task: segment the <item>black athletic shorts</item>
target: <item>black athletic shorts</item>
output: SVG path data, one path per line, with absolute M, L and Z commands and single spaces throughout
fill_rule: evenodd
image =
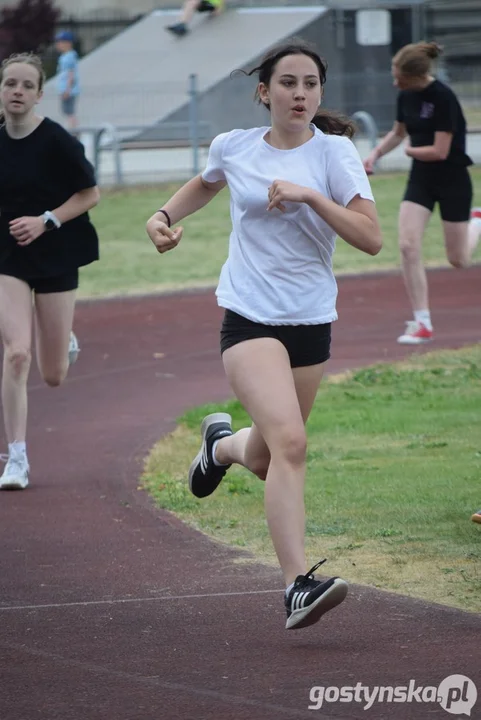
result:
M 214 5 L 207 0 L 200 0 L 198 5 L 197 7 L 197 11 L 201 13 L 208 12 L 214 12 L 216 8 Z
M 431 172 L 424 174 L 411 173 L 403 199 L 420 205 L 432 211 L 437 202 L 439 205 L 441 218 L 448 222 L 469 222 L 473 193 L 471 180 L 468 168 L 452 166 L 447 173 L 444 169 L 439 172 Z
M 248 340 L 267 337 L 274 338 L 281 342 L 287 350 L 292 368 L 308 366 L 324 363 L 330 358 L 331 328 L 331 323 L 316 325 L 282 325 L 278 326 L 266 325 L 249 320 L 230 310 L 226 309 L 220 335 L 221 354 L 234 345 Z
M 16 274 L 12 272 L 5 272 L 0 269 L 0 274 L 11 276 L 26 282 L 36 294 L 44 294 L 64 292 L 78 289 L 79 279 L 79 271 L 76 269 L 59 276 L 50 277 L 30 278 L 20 277 L 20 273 Z

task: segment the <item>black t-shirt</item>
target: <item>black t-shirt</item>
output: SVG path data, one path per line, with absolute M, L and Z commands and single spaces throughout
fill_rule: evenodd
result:
M 93 169 L 85 156 L 83 145 L 58 124 L 45 117 L 31 134 L 21 139 L 12 139 L 8 134 L 5 127 L 0 128 L 0 273 L 14 274 L 24 278 L 48 277 L 60 275 L 97 260 L 99 256 L 98 237 L 87 212 L 64 224 L 60 228 L 46 232 L 28 246 L 20 247 L 9 232 L 9 221 L 22 216 L 38 216 L 61 205 L 77 192 L 97 186 Z
M 437 162 L 413 161 L 413 171 L 429 170 L 439 172 L 442 166 L 448 168 L 453 166 L 466 167 L 472 164 L 472 160 L 466 153 L 466 123 L 462 109 L 456 96 L 450 88 L 438 80 L 434 81 L 424 89 L 419 91 L 411 90 L 404 90 L 399 93 L 397 103 L 397 121 L 405 124 L 411 143 L 412 147 L 433 146 L 436 131 L 452 133 L 453 137 L 449 154 L 446 160 Z

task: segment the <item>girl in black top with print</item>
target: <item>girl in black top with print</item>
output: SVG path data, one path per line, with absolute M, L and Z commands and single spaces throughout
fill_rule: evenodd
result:
M 397 104 L 397 117 L 393 128 L 367 158 L 364 164 L 367 171 L 372 172 L 376 161 L 399 145 L 408 135 L 409 141 L 404 152 L 413 159 L 410 175 L 399 215 L 399 240 L 404 280 L 407 292 L 414 314 L 414 319 L 408 322 L 405 331 L 398 339 L 399 343 L 412 345 L 426 342 L 432 339 L 433 331 L 429 306 L 427 278 L 422 258 L 422 238 L 434 207 L 438 202 L 442 219 L 447 257 L 453 267 L 462 268 L 468 265 L 481 234 L 481 210 L 477 208 L 471 210 L 472 188 L 468 167 L 472 162 L 466 153 L 466 122 L 457 98 L 451 89 L 431 75 L 432 61 L 440 54 L 440 48 L 434 43 L 421 43 L 404 46 L 392 60 L 393 83 L 400 89 Z
M 83 146 L 58 124 L 35 113 L 35 107 L 42 95 L 44 75 L 40 59 L 30 54 L 13 55 L 2 63 L 0 74 L 0 97 L 4 121 L 0 130 L 0 328 L 4 351 L 2 387 L 3 413 L 9 452 L 6 467 L 0 479 L 0 489 L 24 489 L 28 484 L 29 466 L 26 453 L 27 381 L 30 365 L 33 321 L 35 317 L 37 363 L 47 385 L 58 386 L 66 376 L 69 364 L 76 359 L 78 348 L 75 336 L 71 332 L 79 267 L 98 259 L 98 237 L 88 218 L 88 210 L 97 204 L 99 195 L 92 167 L 84 155 Z

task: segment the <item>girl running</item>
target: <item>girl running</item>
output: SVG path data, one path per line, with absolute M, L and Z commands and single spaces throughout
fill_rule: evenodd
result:
M 265 510 L 270 533 L 286 583 L 285 604 L 288 630 L 315 623 L 323 614 L 343 601 L 347 593 L 347 583 L 336 576 L 321 582 L 313 576 L 321 561 L 306 573 L 304 487 L 306 467 L 306 425 L 330 352 L 331 324 L 336 318 L 337 285 L 331 268 L 336 235 L 360 251 L 375 255 L 380 251 L 382 240 L 370 185 L 356 149 L 349 138 L 353 130 L 350 122 L 319 110 L 327 66 L 312 47 L 295 38 L 271 50 L 252 73 L 258 73 L 257 99 L 271 112 L 271 126 L 233 131 L 217 136 L 211 146 L 206 170 L 183 186 L 147 223 L 147 232 L 160 254 L 177 246 L 184 230 L 170 227 L 205 206 L 226 184 L 230 189 L 232 229 L 228 258 L 223 268 L 217 290 L 218 304 L 226 310 L 221 331 L 221 350 L 225 370 L 232 389 L 252 419 L 252 426 L 233 433 L 230 416 L 221 412 L 207 416 L 201 425 L 202 446 L 189 471 L 190 489 L 197 498 L 213 494 L 231 464 L 237 462 L 265 481 Z
M 29 54 L 13 55 L 3 62 L 0 71 L 0 98 L 3 116 L 0 137 L 0 330 L 4 350 L 2 384 L 3 415 L 9 451 L 6 466 L 0 480 L 0 489 L 23 489 L 28 486 L 29 465 L 26 452 L 27 386 L 31 356 L 32 327 L 35 320 L 37 361 L 42 377 L 49 386 L 59 386 L 65 378 L 70 363 L 76 359 L 78 352 L 77 340 L 71 331 L 72 326 L 79 267 L 98 259 L 98 237 L 88 218 L 88 210 L 97 204 L 99 195 L 92 167 L 85 157 L 83 146 L 58 124 L 36 114 L 36 106 L 42 96 L 44 74 L 39 57 Z
M 440 48 L 434 43 L 421 42 L 403 47 L 392 60 L 392 72 L 395 86 L 400 89 L 397 104 L 397 116 L 393 128 L 364 161 L 366 172 L 372 172 L 378 159 L 393 150 L 408 137 L 409 141 L 404 152 L 413 159 L 407 186 L 399 215 L 399 241 L 404 281 L 414 316 L 398 340 L 402 344 L 421 344 L 434 338 L 429 302 L 427 277 L 422 258 L 422 239 L 435 205 L 438 202 L 442 220 L 447 258 L 453 267 L 462 268 L 468 266 L 481 234 L 481 208 L 471 210 L 472 188 L 468 167 L 473 162 L 466 153 L 466 122 L 459 102 L 453 91 L 432 75 L 432 62 L 440 53 Z

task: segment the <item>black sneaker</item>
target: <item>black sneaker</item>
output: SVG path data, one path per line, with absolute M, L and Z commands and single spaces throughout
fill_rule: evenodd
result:
M 170 32 L 179 37 L 183 37 L 184 36 L 188 33 L 188 29 L 185 24 L 186 23 L 177 23 L 177 24 L 169 26 L 168 25 L 166 29 Z
M 286 629 L 300 629 L 313 624 L 319 620 L 321 616 L 342 602 L 346 597 L 348 590 L 348 584 L 338 576 L 323 582 L 315 580 L 313 574 L 325 561 L 325 559 L 311 568 L 306 575 L 301 575 L 297 577 L 291 590 L 285 597 L 285 604 L 287 615 Z
M 213 493 L 230 467 L 230 465 L 219 466 L 214 463 L 213 456 L 213 446 L 216 441 L 224 437 L 232 435 L 231 416 L 225 413 L 215 413 L 205 417 L 201 425 L 202 445 L 200 450 L 190 467 L 189 474 L 189 486 L 192 493 L 200 499 Z

